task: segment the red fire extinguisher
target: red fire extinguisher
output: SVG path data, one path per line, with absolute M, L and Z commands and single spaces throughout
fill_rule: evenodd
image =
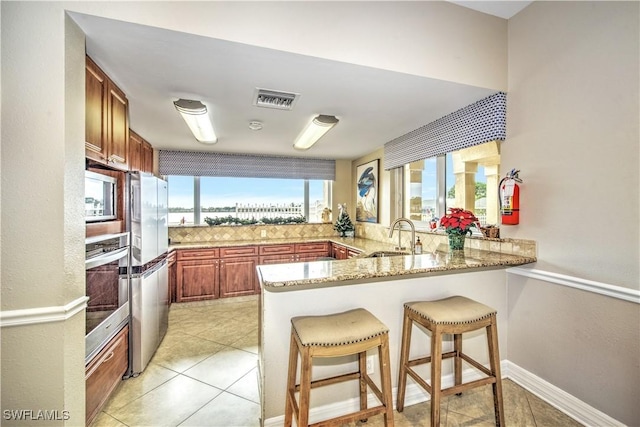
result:
M 519 215 L 520 211 L 519 200 L 519 192 L 520 192 L 518 183 L 522 183 L 522 181 L 518 175 L 520 171 L 513 169 L 500 181 L 499 188 L 499 196 L 501 211 L 501 222 L 505 225 L 515 225 L 519 223 Z

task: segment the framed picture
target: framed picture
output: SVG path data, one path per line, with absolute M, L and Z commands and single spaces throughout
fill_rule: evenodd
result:
M 356 206 L 356 221 L 365 222 L 378 223 L 378 197 L 379 175 L 379 159 L 377 159 L 356 167 L 356 175 L 357 179 L 356 186 L 357 201 Z

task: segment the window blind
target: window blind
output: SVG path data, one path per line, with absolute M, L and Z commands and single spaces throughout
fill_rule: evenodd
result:
M 385 144 L 384 149 L 384 169 L 389 170 L 416 161 L 437 156 L 494 140 L 504 140 L 506 136 L 506 94 L 502 92 L 494 94 L 395 139 Z
M 288 157 L 249 155 L 209 152 L 197 152 L 161 150 L 159 154 L 159 172 L 163 175 L 172 175 L 230 177 L 269 178 L 335 180 L 335 160 Z

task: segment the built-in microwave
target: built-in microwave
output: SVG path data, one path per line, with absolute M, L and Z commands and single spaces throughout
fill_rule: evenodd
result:
M 85 217 L 87 222 L 105 221 L 117 219 L 117 180 L 112 177 L 90 171 L 85 171 Z

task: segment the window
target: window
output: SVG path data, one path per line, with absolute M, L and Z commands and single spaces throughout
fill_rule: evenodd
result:
M 185 224 L 190 225 L 206 224 L 205 218 L 225 217 L 230 216 L 243 220 L 282 217 L 288 218 L 304 216 L 308 222 L 321 222 L 321 213 L 324 207 L 331 207 L 331 181 L 294 179 L 206 177 L 178 176 L 169 175 L 168 179 L 169 203 L 169 225 Z
M 500 156 L 498 141 L 492 141 L 487 143 L 439 156 L 410 163 L 404 166 L 404 214 L 423 228 L 427 228 L 427 223 L 433 218 L 439 218 L 451 207 L 459 207 L 472 211 L 483 225 L 499 223 L 498 212 L 498 192 Z

